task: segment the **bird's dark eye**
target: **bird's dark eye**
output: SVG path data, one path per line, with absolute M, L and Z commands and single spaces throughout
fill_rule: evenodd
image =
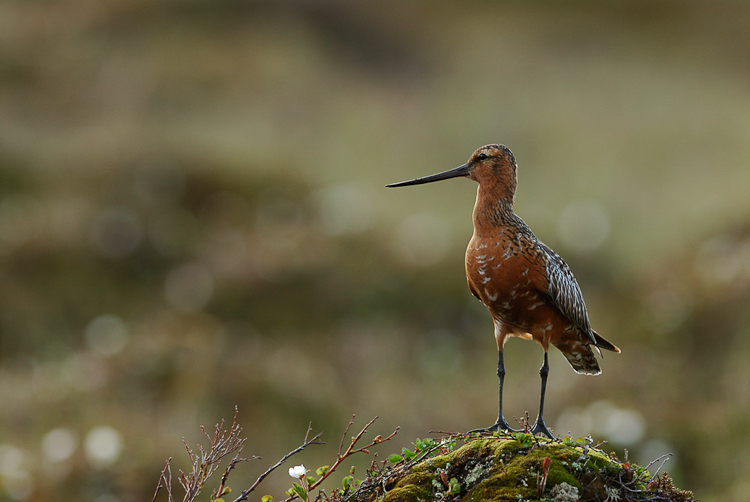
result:
M 481 153 L 477 156 L 477 160 L 484 160 L 488 158 L 488 156 L 485 152 Z

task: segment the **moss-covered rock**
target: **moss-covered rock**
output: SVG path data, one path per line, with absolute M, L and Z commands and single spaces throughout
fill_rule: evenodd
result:
M 692 493 L 676 489 L 667 476 L 652 479 L 645 469 L 620 461 L 582 440 L 549 440 L 521 433 L 510 435 L 465 435 L 442 439 L 431 448 L 419 450 L 409 461 L 402 460 L 392 467 L 373 471 L 349 499 L 361 502 L 424 502 L 436 500 L 449 502 L 512 501 L 539 501 L 560 502 L 573 501 L 622 502 L 653 499 L 684 502 L 693 501 Z

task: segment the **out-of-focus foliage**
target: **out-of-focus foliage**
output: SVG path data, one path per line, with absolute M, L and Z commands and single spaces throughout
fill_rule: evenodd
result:
M 432 429 L 463 431 L 492 423 L 496 409 L 495 347 L 489 316 L 466 289 L 461 256 L 471 233 L 472 182 L 464 180 L 391 191 L 382 185 L 455 167 L 482 143 L 503 142 L 513 150 L 519 162 L 518 212 L 542 239 L 566 258 L 581 283 L 594 328 L 623 349 L 622 355 L 606 354 L 601 378 L 578 377 L 559 356 L 552 356 L 546 415 L 559 434 L 593 435 L 644 464 L 671 450 L 670 475 L 702 500 L 746 501 L 750 492 L 750 377 L 750 96 L 747 91 L 750 3 L 649 1 L 579 2 L 223 2 L 118 0 L 10 1 L 0 4 L 0 499 L 130 501 L 150 498 L 164 460 L 198 440 L 197 428 L 230 416 L 236 403 L 249 440 L 244 453 L 277 459 L 300 441 L 309 421 L 327 433 L 328 451 L 310 452 L 310 466 L 329 457 L 350 415 L 379 416 L 384 432 L 401 424 L 404 438 L 423 437 Z M 537 410 L 541 350 L 532 344 L 515 340 L 506 346 L 506 415 Z M 243 465 L 248 480 L 265 468 Z M 288 479 L 268 480 L 282 494 Z

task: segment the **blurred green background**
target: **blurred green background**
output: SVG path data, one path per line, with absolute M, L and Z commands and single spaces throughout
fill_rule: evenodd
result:
M 311 467 L 332 462 L 348 417 L 356 412 L 359 425 L 379 414 L 373 433 L 388 434 L 399 424 L 402 433 L 380 449 L 381 459 L 434 429 L 461 431 L 493 423 L 496 411 L 496 352 L 491 319 L 466 288 L 462 255 L 470 236 L 475 184 L 465 179 L 393 191 L 383 185 L 456 167 L 483 143 L 501 142 L 513 149 L 519 164 L 518 214 L 571 265 L 582 287 L 594 328 L 622 348 L 622 355 L 605 354 L 601 377 L 577 376 L 553 348 L 546 415 L 555 432 L 606 439 L 618 454 L 645 463 L 668 451 L 675 454 L 665 469 L 703 501 L 749 501 L 750 493 L 750 1 L 407 2 L 283 1 L 7 0 L 0 4 L 0 500 L 88 500 L 103 502 L 149 500 L 166 457 L 184 469 L 182 439 L 200 441 L 200 426 L 231 418 L 236 404 L 249 441 L 244 453 L 264 456 L 237 469 L 230 487 L 244 489 L 270 463 L 300 443 L 309 420 L 328 442 L 294 459 Z M 542 353 L 536 344 L 515 340 L 506 345 L 506 417 L 536 414 Z M 261 489 L 279 498 L 291 482 L 284 468 Z

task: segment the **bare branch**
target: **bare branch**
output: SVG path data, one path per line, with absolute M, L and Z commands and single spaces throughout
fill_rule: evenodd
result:
M 183 438 L 186 449 L 192 465 L 192 471 L 186 474 L 180 470 L 179 481 L 185 491 L 183 502 L 192 502 L 204 487 L 206 481 L 219 467 L 221 459 L 230 454 L 237 452 L 231 468 L 241 461 L 248 460 L 239 457 L 246 440 L 240 437 L 242 429 L 237 423 L 238 410 L 235 406 L 235 413 L 232 424 L 228 431 L 224 429 L 224 419 L 216 426 L 212 436 L 202 426 L 201 429 L 211 443 L 208 452 L 199 444 L 197 448 L 198 452 L 192 451 Z
M 348 432 L 353 424 L 356 416 L 357 415 L 353 414 L 351 419 L 342 435 L 338 452 L 337 458 L 341 458 L 341 452 L 343 447 L 344 441 Z
M 240 502 L 248 499 L 249 494 L 254 491 L 261 482 L 272 472 L 294 455 L 302 451 L 307 447 L 314 444 L 326 444 L 319 440 L 323 433 L 320 433 L 308 440 L 309 434 L 311 430 L 311 425 L 309 425 L 305 438 L 304 443 L 285 455 L 275 464 L 271 466 L 263 473 L 258 477 L 251 487 L 243 491 L 233 502 Z
M 210 444 L 206 447 L 200 444 L 193 448 L 183 439 L 186 452 L 192 467 L 187 473 L 179 470 L 178 481 L 185 493 L 183 502 L 194 502 L 205 487 L 207 480 L 219 469 L 222 459 L 228 455 L 235 455 L 225 468 L 217 489 L 213 490 L 209 500 L 216 500 L 222 498 L 231 491 L 227 488 L 228 477 L 240 462 L 261 458 L 255 455 L 245 459 L 241 455 L 246 439 L 240 437 L 242 430 L 237 423 L 237 407 L 231 427 L 224 429 L 225 421 L 218 422 L 212 434 L 201 426 L 202 431 Z M 315 489 L 336 470 L 345 459 L 356 453 L 370 453 L 369 448 L 393 438 L 401 428 L 397 428 L 390 435 L 384 438 L 380 434 L 366 445 L 358 446 L 363 436 L 378 417 L 373 418 L 353 437 L 345 449 L 345 440 L 354 422 L 353 414 L 342 436 L 334 465 L 323 473 L 318 480 L 305 477 L 301 479 L 308 501 L 310 492 Z M 302 444 L 285 455 L 274 464 L 269 466 L 255 481 L 250 487 L 240 493 L 233 502 L 247 501 L 249 496 L 267 476 L 277 469 L 290 458 L 313 444 L 325 444 L 320 440 L 322 433 L 311 436 L 313 426 L 309 423 Z M 152 501 L 155 502 L 161 489 L 165 488 L 168 494 L 168 502 L 174 502 L 171 483 L 172 478 L 170 458 L 161 473 Z M 316 501 L 329 502 L 329 497 L 320 489 Z M 285 500 L 287 502 L 300 497 L 295 494 Z
M 167 492 L 168 500 L 170 502 L 174 501 L 172 493 L 171 484 L 172 477 L 171 472 L 171 463 L 172 457 L 170 457 L 166 462 L 165 466 L 161 472 L 158 484 L 155 492 L 152 499 L 152 502 L 155 502 L 159 492 L 163 486 Z
M 646 467 L 646 469 L 660 460 L 662 460 L 661 464 L 659 466 L 653 475 L 654 479 L 655 478 L 657 477 L 659 472 L 666 462 L 667 461 L 672 457 L 672 453 L 667 453 L 650 462 Z
M 372 425 L 378 418 L 377 416 L 368 422 L 352 440 L 346 451 L 342 454 L 341 449 L 343 448 L 344 440 L 353 423 L 354 415 L 346 428 L 342 436 L 341 444 L 335 464 L 317 480 L 309 486 L 308 490 L 311 491 L 318 487 L 321 483 L 327 479 L 346 458 L 354 454 L 362 452 L 369 453 L 367 449 L 375 445 L 389 440 L 397 434 L 401 427 L 397 427 L 390 435 L 385 438 L 378 436 L 370 443 L 357 449 L 353 449 L 367 431 L 368 427 Z M 299 495 L 293 494 L 282 502 L 289 502 L 297 498 Z
M 247 461 L 255 459 L 261 459 L 261 457 L 254 455 L 248 458 L 240 458 L 238 453 L 230 462 L 222 476 L 220 484 L 218 488 L 211 494 L 214 495 L 211 499 L 219 498 L 223 496 L 226 485 L 227 480 L 230 472 L 241 462 Z

